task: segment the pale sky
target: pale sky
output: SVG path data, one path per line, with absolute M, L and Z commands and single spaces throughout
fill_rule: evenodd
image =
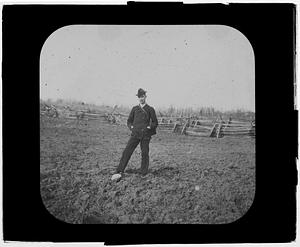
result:
M 41 52 L 40 61 L 40 98 L 45 99 L 73 99 L 96 104 L 121 105 L 131 106 L 137 104 L 136 92 L 140 88 L 147 90 L 147 102 L 154 107 L 167 107 L 171 105 L 178 107 L 203 107 L 212 106 L 220 110 L 233 110 L 238 109 L 255 110 L 255 71 L 254 52 L 248 39 L 239 31 L 231 27 L 219 25 L 175 25 L 170 26 L 162 25 L 155 26 L 151 25 L 74 25 L 61 28 L 51 34 L 45 42 Z

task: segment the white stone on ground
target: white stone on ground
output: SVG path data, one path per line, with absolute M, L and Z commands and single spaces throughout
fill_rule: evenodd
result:
M 111 180 L 116 180 L 121 178 L 121 174 L 114 174 L 111 178 Z

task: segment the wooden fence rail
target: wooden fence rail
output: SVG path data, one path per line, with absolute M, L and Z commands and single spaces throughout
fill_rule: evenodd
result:
M 182 124 L 178 123 L 174 125 L 173 132 L 178 132 L 182 134 L 197 136 L 217 137 L 218 138 L 225 136 L 250 136 L 255 137 L 255 122 L 245 122 L 232 120 L 230 119 L 226 122 L 222 120 L 202 119 L 188 119 Z
M 250 122 L 246 122 L 234 120 L 230 119 L 226 122 L 221 119 L 217 119 L 199 118 L 198 119 L 185 117 L 158 117 L 158 130 L 176 132 L 182 134 L 193 136 L 210 137 L 214 137 L 219 138 L 225 136 L 248 136 L 255 137 L 255 121 Z M 51 117 L 61 117 L 69 119 L 86 120 L 95 120 L 112 124 L 126 125 L 128 116 L 125 114 L 103 113 L 93 113 L 86 111 L 76 111 L 68 110 L 56 109 L 52 107 L 51 109 L 43 110 L 40 111 L 41 115 L 47 115 Z

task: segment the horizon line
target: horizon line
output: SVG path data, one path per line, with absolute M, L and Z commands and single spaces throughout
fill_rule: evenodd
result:
M 176 106 L 172 104 L 171 104 L 167 106 L 158 105 L 154 107 L 160 110 L 167 110 L 170 108 L 175 108 L 175 110 L 181 109 L 190 109 L 194 110 L 201 109 L 214 109 L 215 111 L 226 112 L 237 111 L 250 112 L 255 113 L 255 110 L 247 109 L 244 107 L 235 108 L 227 109 L 221 109 L 217 107 L 213 106 Z M 113 107 L 117 106 L 117 108 L 122 108 L 122 107 L 126 108 L 130 108 L 133 106 L 125 103 L 121 104 L 117 104 L 103 103 L 105 102 L 100 103 L 90 102 L 82 100 L 72 99 L 65 99 L 59 98 L 55 99 L 51 98 L 44 99 L 40 98 L 40 100 L 47 101 L 53 101 L 53 103 L 57 103 L 57 101 L 61 101 L 67 103 L 67 102 L 74 103 L 84 103 L 84 105 L 104 106 Z M 138 104 L 137 102 L 136 105 Z

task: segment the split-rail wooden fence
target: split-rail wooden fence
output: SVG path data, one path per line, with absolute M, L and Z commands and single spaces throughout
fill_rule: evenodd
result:
M 216 137 L 218 138 L 226 136 L 246 136 L 255 137 L 255 121 L 242 121 L 234 120 L 230 119 L 226 121 L 217 119 L 212 119 L 204 118 L 200 119 L 180 118 L 159 118 L 159 128 L 163 130 L 167 130 L 186 135 L 194 136 L 207 137 Z
M 175 117 L 158 117 L 158 130 L 167 131 L 191 136 L 208 137 L 213 137 L 220 138 L 226 136 L 246 136 L 255 137 L 255 121 L 242 121 L 229 119 L 225 121 L 220 117 L 213 119 L 204 117 L 200 118 L 182 117 Z M 75 111 L 70 109 L 71 108 L 58 109 L 52 106 L 41 109 L 41 115 L 46 115 L 52 117 L 61 117 L 69 119 L 82 120 L 95 120 L 106 123 L 115 124 L 126 125 L 128 114 L 116 113 L 115 111 L 108 113 L 94 113 L 84 110 Z

